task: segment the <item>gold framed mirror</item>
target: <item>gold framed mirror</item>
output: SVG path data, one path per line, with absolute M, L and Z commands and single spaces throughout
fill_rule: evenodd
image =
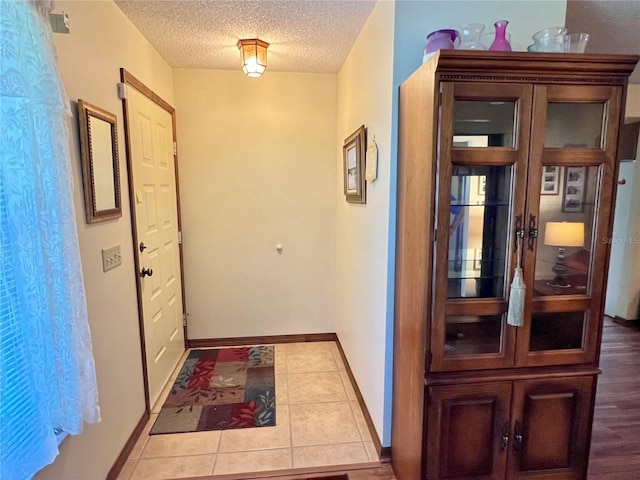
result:
M 82 165 L 86 219 L 89 224 L 114 219 L 122 216 L 117 133 L 117 119 L 116 115 L 89 103 L 79 99 L 78 104 Z

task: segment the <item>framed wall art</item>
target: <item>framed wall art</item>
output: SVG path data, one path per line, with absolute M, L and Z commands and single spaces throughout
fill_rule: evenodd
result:
M 477 194 L 480 196 L 484 196 L 486 193 L 486 184 L 487 176 L 485 175 L 481 175 L 477 177 L 478 181 L 478 183 Z
M 586 167 L 565 167 L 565 177 L 563 193 L 562 212 L 567 213 L 578 213 L 582 212 L 584 208 L 585 194 L 587 183 L 587 171 Z
M 363 125 L 346 139 L 343 148 L 344 188 L 344 192 L 347 202 L 351 203 L 366 204 L 365 159 L 366 133 L 365 126 Z
M 560 188 L 561 167 L 557 166 L 544 166 L 543 169 L 541 188 L 540 195 L 558 195 Z
M 478 248 L 476 248 L 475 250 L 474 248 L 473 269 L 475 271 L 480 271 L 482 266 L 482 249 Z

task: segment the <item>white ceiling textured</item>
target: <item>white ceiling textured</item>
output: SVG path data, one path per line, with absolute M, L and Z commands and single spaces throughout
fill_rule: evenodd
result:
M 268 70 L 275 71 L 322 73 L 335 73 L 339 71 L 376 2 L 372 0 L 115 0 L 115 2 L 167 62 L 174 68 L 239 69 L 240 56 L 236 46 L 238 40 L 244 38 L 259 38 L 271 44 L 268 50 Z M 567 5 L 566 25 L 570 32 L 588 32 L 591 36 L 586 53 L 617 53 L 640 54 L 640 0 L 568 0 Z M 640 67 L 637 68 L 629 81 L 640 84 Z
M 268 54 L 268 70 L 276 71 L 320 73 L 338 73 L 376 2 L 367 0 L 346 1 L 340 0 L 306 0 L 302 1 L 260 0 L 172 0 L 168 1 L 126 0 L 114 0 L 117 5 L 154 47 L 169 65 L 176 68 L 225 69 L 238 69 L 240 65 L 240 55 L 236 45 L 239 39 L 258 38 L 269 43 Z

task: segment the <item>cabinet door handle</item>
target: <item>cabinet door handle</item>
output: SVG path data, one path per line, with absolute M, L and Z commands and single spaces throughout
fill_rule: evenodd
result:
M 521 431 L 521 425 L 519 421 L 515 421 L 514 432 L 514 441 L 513 446 L 514 450 L 518 451 L 522 451 L 523 447 L 523 439 L 524 441 Z
M 515 238 L 514 251 L 518 251 L 519 242 L 521 242 L 524 237 L 525 231 L 522 224 L 522 215 L 518 215 L 516 218 L 515 233 Z
M 503 424 L 500 442 L 500 451 L 503 452 L 505 451 L 509 441 L 508 430 L 508 421 Z
M 528 237 L 527 246 L 528 250 L 533 251 L 534 249 L 535 240 L 538 236 L 538 229 L 536 223 L 537 216 L 530 214 L 529 220 L 528 231 Z

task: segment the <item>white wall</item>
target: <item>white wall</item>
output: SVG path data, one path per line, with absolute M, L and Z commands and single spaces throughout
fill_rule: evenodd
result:
M 614 317 L 618 317 L 629 320 L 638 319 L 638 306 L 640 302 L 640 214 L 640 195 L 636 192 L 640 191 L 640 144 L 634 162 L 624 162 L 620 164 L 619 178 L 627 180 L 624 185 L 618 185 L 613 232 L 611 240 L 611 253 L 605 307 L 605 314 Z
M 248 78 L 241 71 L 177 69 L 174 73 L 181 208 L 182 212 L 186 304 L 188 314 L 188 335 L 190 339 L 335 332 L 335 215 L 336 75 L 267 72 L 259 79 Z M 278 244 L 284 247 L 281 255 L 275 250 Z
M 390 172 L 392 74 L 394 2 L 381 1 L 377 3 L 338 75 L 338 112 L 336 162 L 337 169 L 334 181 L 337 186 L 337 270 L 336 275 L 337 289 L 336 330 L 380 438 L 385 430 L 385 399 L 390 400 L 391 356 L 387 350 L 387 299 L 388 267 L 387 263 Z M 363 124 L 368 128 L 368 140 L 375 138 L 378 148 L 378 180 L 367 184 L 367 204 L 347 204 L 343 191 L 342 142 Z
M 619 179 L 625 178 L 626 183 L 618 186 L 614 224 L 612 239 L 611 256 L 605 307 L 605 313 L 610 316 L 616 316 L 630 320 L 638 318 L 640 299 L 640 195 L 636 192 L 640 191 L 640 140 L 634 162 L 623 162 L 620 166 Z M 640 121 L 640 85 L 636 84 L 628 86 L 625 116 L 626 121 Z
M 640 84 L 630 84 L 628 87 L 625 113 L 625 117 L 627 121 L 640 121 Z
M 104 479 L 144 411 L 144 397 L 130 217 L 122 107 L 116 91 L 120 67 L 125 67 L 169 102 L 173 101 L 172 71 L 112 1 L 86 2 L 58 1 L 55 12 L 65 11 L 70 16 L 71 34 L 54 34 L 64 85 L 75 110 L 75 103 L 80 98 L 117 115 L 123 214 L 121 219 L 90 225 L 86 224 L 85 219 L 77 118 L 70 120 L 71 154 L 75 186 L 74 197 L 90 324 L 97 375 L 102 421 L 95 425 L 86 425 L 82 435 L 67 438 L 61 446 L 61 452 L 55 462 L 37 475 L 36 479 Z M 119 243 L 122 247 L 122 265 L 106 273 L 102 272 L 101 249 Z
M 471 0 L 451 1 L 444 0 L 414 1 L 397 1 L 394 56 L 394 74 L 398 85 L 420 66 L 427 35 L 434 30 L 445 28 L 454 28 L 459 30 L 462 25 L 469 23 L 483 23 L 485 27 L 484 33 L 494 32 L 493 22 L 504 18 L 510 21 L 506 31 L 511 35 L 511 46 L 514 51 L 526 51 L 526 47 L 533 42 L 531 36 L 541 29 L 552 26 L 563 26 L 565 22 L 566 0 L 478 1 Z

